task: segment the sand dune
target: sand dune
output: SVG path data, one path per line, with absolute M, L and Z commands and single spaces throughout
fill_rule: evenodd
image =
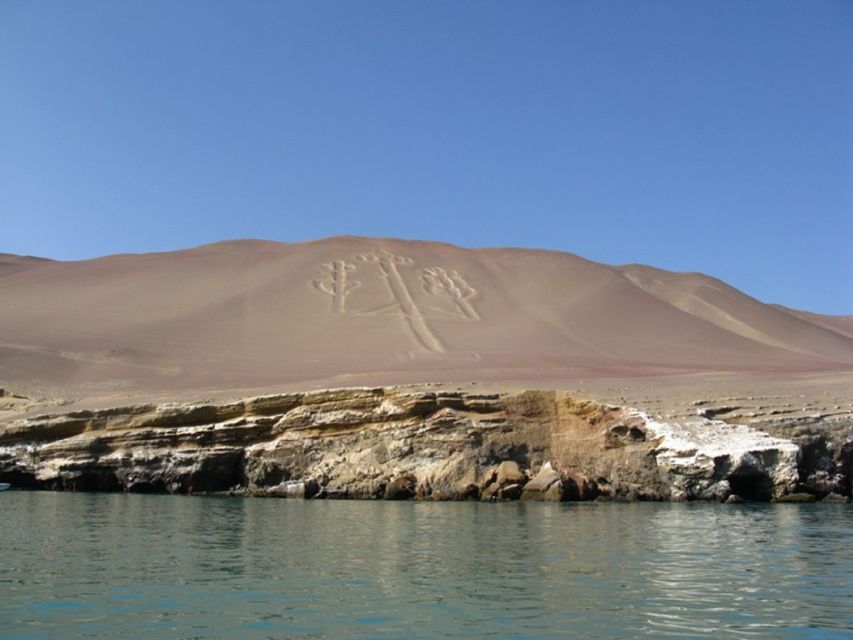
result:
M 764 304 L 709 276 L 668 272 L 641 266 L 608 267 L 567 253 L 511 249 L 470 250 L 439 243 L 348 237 L 338 237 L 293 245 L 261 241 L 231 241 L 170 253 L 113 256 L 77 262 L 62 262 L 0 254 L 0 385 L 59 388 L 78 393 L 192 389 L 247 389 L 280 384 L 351 384 L 460 380 L 551 380 L 581 376 L 637 376 L 685 372 L 799 372 L 853 370 L 853 336 L 846 321 Z

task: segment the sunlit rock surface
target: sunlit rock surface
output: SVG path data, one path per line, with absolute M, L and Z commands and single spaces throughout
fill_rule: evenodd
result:
M 674 423 L 656 421 L 641 411 L 584 400 L 561 390 L 496 393 L 432 390 L 426 386 L 335 389 L 265 396 L 218 404 L 148 404 L 17 419 L 0 425 L 0 480 L 24 488 L 148 492 L 221 493 L 299 498 L 546 500 L 616 499 L 639 500 L 770 500 L 798 494 L 850 498 L 851 446 L 818 444 L 814 438 L 796 443 L 791 439 L 705 417 Z

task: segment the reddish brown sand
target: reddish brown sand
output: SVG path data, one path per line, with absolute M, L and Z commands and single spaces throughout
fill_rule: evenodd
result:
M 656 379 L 681 388 L 686 380 L 723 380 L 734 390 L 742 379 L 780 380 L 782 385 L 841 386 L 853 374 L 853 317 L 830 317 L 764 304 L 714 278 L 699 274 L 674 273 L 643 266 L 607 266 L 566 253 L 513 249 L 470 250 L 439 243 L 339 236 L 308 243 L 288 244 L 260 241 L 231 241 L 170 253 L 110 256 L 76 263 L 0 255 L 0 386 L 30 396 L 114 402 L 143 397 L 170 398 L 240 396 L 268 390 L 399 383 L 480 381 L 494 385 L 519 384 L 608 389 L 607 380 L 629 381 L 631 389 L 642 389 Z

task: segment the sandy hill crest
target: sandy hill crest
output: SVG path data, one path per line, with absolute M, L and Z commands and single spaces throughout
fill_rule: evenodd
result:
M 608 266 L 561 252 L 514 249 L 466 249 L 439 243 L 355 237 L 337 237 L 297 244 L 249 240 L 230 241 L 167 253 L 118 255 L 70 263 L 0 254 L 0 386 L 44 385 L 87 392 L 255 387 L 296 383 L 363 384 L 416 381 L 557 379 L 580 376 L 641 376 L 662 373 L 722 371 L 797 372 L 853 370 L 853 329 L 848 318 L 829 317 L 764 304 L 712 277 L 675 273 L 638 265 Z

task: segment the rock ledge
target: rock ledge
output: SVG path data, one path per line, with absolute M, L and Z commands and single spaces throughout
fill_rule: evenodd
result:
M 309 499 L 330 498 L 453 500 L 714 500 L 806 500 L 798 494 L 849 501 L 851 460 L 839 459 L 819 475 L 822 484 L 810 486 L 807 479 L 816 477 L 796 443 L 741 425 L 729 425 L 703 416 L 684 424 L 659 423 L 640 411 L 600 404 L 560 391 L 528 391 L 512 394 L 475 393 L 403 387 L 333 389 L 249 398 L 232 403 L 138 405 L 20 419 L 0 425 L 0 480 L 18 487 L 63 490 L 196 493 L 224 493 Z

